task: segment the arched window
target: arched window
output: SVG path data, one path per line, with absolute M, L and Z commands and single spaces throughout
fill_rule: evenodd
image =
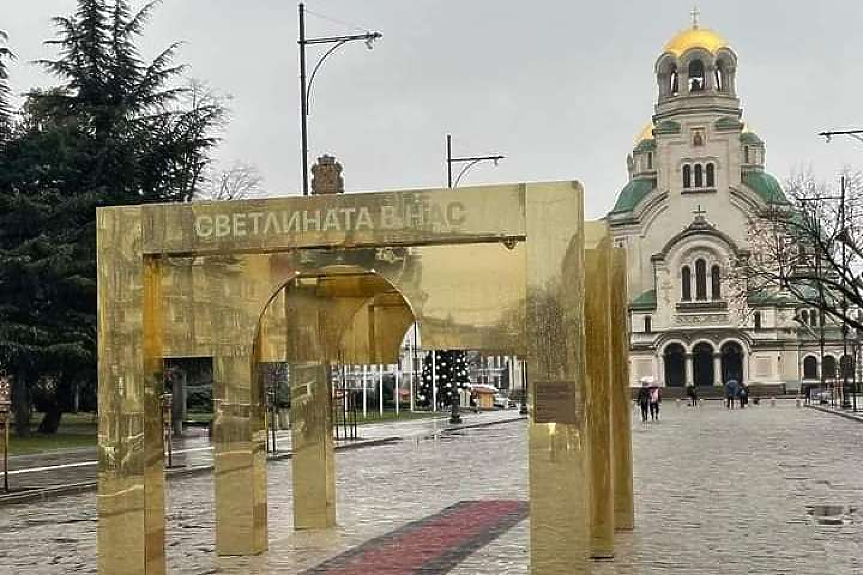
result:
M 696 285 L 696 300 L 703 301 L 707 299 L 707 267 L 704 259 L 697 260 L 695 265 Z
M 808 310 L 802 310 L 800 314 L 801 321 L 804 325 L 808 325 L 809 323 L 809 314 Z
M 717 264 L 711 267 L 711 294 L 713 300 L 719 300 L 721 297 L 721 285 L 720 268 Z
M 706 166 L 706 186 L 709 188 L 713 188 L 715 185 L 715 169 L 713 163 L 708 163 Z
M 653 167 L 653 157 L 652 152 L 648 152 L 647 155 L 647 169 L 652 171 Z
M 813 356 L 808 356 L 804 359 L 803 366 L 803 379 L 808 380 L 814 380 L 818 379 L 818 369 L 817 358 Z
M 685 301 L 691 301 L 691 269 L 687 266 L 683 266 L 681 274 L 682 300 Z
M 691 165 L 683 165 L 683 189 L 687 189 L 691 187 Z
M 699 60 L 693 60 L 689 65 L 688 69 L 689 73 L 689 92 L 699 92 L 704 90 L 705 86 L 705 71 L 704 64 Z
M 724 92 L 725 90 L 725 70 L 724 72 L 725 65 L 723 61 L 718 61 L 716 65 L 715 72 L 715 86 L 717 91 Z
M 644 334 L 648 334 L 652 333 L 652 320 L 651 316 L 647 315 L 649 316 L 644 316 L 643 320 L 644 322 Z
M 679 79 L 677 68 L 674 64 L 671 69 L 670 78 L 670 92 L 673 96 L 678 94 L 679 90 Z
M 826 379 L 836 379 L 836 359 L 832 356 L 823 356 L 822 364 L 823 374 Z
M 846 355 L 841 358 L 840 363 L 840 372 L 839 377 L 843 379 L 852 380 L 854 375 L 854 371 L 853 367 L 854 363 L 852 358 L 850 355 Z
M 701 188 L 703 185 L 703 169 L 700 164 L 696 164 L 694 170 L 694 188 Z
M 754 315 L 754 327 L 755 331 L 760 331 L 762 328 L 762 319 L 761 312 L 755 312 Z
M 749 146 L 744 146 L 744 163 L 749 165 L 750 161 L 750 150 Z

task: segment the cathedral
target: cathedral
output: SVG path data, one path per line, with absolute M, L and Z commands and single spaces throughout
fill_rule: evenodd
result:
M 737 86 L 738 55 L 719 34 L 699 26 L 696 17 L 691 28 L 678 33 L 666 44 L 655 65 L 657 96 L 652 121 L 641 131 L 627 160 L 629 177 L 608 217 L 616 245 L 627 248 L 632 335 L 631 346 L 632 386 L 645 377 L 652 377 L 662 386 L 681 388 L 691 384 L 703 388 L 717 388 L 732 378 L 770 393 L 796 392 L 802 383 L 819 381 L 823 370 L 825 379 L 836 378 L 837 366 L 844 366 L 841 344 L 836 345 L 835 329 L 828 328 L 828 351 L 821 357 L 819 338 L 826 328 L 818 323 L 818 314 L 784 298 L 736 298 L 730 277 L 734 264 L 753 255 L 747 238 L 755 216 L 776 204 L 789 205 L 778 179 L 765 170 L 766 146 L 762 139 L 746 127 Z

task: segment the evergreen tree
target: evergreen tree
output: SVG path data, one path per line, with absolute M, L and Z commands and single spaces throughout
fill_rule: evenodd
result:
M 8 36 L 4 31 L 0 30 L 0 144 L 9 137 L 12 123 L 12 107 L 9 101 L 11 91 L 8 80 L 7 60 L 13 58 L 12 52 L 5 44 L 8 40 Z
M 44 432 L 55 432 L 76 388 L 96 389 L 96 244 L 95 209 L 102 206 L 190 200 L 194 195 L 226 114 L 220 102 L 198 89 L 186 89 L 176 85 L 183 67 L 172 63 L 178 45 L 171 45 L 150 62 L 144 62 L 136 45 L 157 1 L 134 13 L 127 0 L 80 0 L 75 15 L 54 19 L 59 33 L 49 44 L 59 48 L 58 59 L 40 62 L 62 82 L 54 88 L 30 91 L 21 113 L 21 121 L 0 153 L 0 366 L 13 375 L 13 398 L 18 434 L 28 433 L 33 390 L 41 380 L 42 408 L 46 415 L 39 429 Z
M 459 401 L 459 392 L 469 386 L 469 380 L 467 366 L 467 355 L 465 351 L 450 350 L 435 353 L 435 365 L 434 376 L 436 380 L 437 394 L 437 409 L 450 406 L 455 402 Z M 427 353 L 424 359 L 422 377 L 417 394 L 417 404 L 421 407 L 431 407 L 433 399 L 432 378 L 432 353 Z

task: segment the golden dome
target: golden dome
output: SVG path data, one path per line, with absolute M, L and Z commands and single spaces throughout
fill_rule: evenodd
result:
M 720 49 L 728 47 L 727 41 L 718 34 L 709 29 L 694 27 L 689 29 L 682 31 L 672 38 L 665 46 L 664 51 L 673 53 L 678 57 L 691 48 L 703 48 L 714 54 Z
M 654 135 L 653 132 L 654 128 L 654 124 L 650 121 L 641 131 L 636 138 L 635 143 L 637 145 L 641 142 L 645 140 L 654 139 Z

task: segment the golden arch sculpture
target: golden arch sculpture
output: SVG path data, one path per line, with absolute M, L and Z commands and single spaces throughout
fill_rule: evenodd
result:
M 264 397 L 255 368 L 262 361 L 287 361 L 290 368 L 295 529 L 331 528 L 336 521 L 330 370 L 332 363 L 393 362 L 406 327 L 416 319 L 429 349 L 472 349 L 520 356 L 528 361 L 531 573 L 553 575 L 586 572 L 590 556 L 612 556 L 615 529 L 632 529 L 633 519 L 627 359 L 625 255 L 612 247 L 605 223 L 584 224 L 582 187 L 573 181 L 441 190 L 425 190 L 208 203 L 103 208 L 98 211 L 99 380 L 99 573 L 164 574 L 164 473 L 160 402 L 163 357 L 212 356 L 214 388 L 214 467 L 217 552 L 222 555 L 255 555 L 268 549 Z

